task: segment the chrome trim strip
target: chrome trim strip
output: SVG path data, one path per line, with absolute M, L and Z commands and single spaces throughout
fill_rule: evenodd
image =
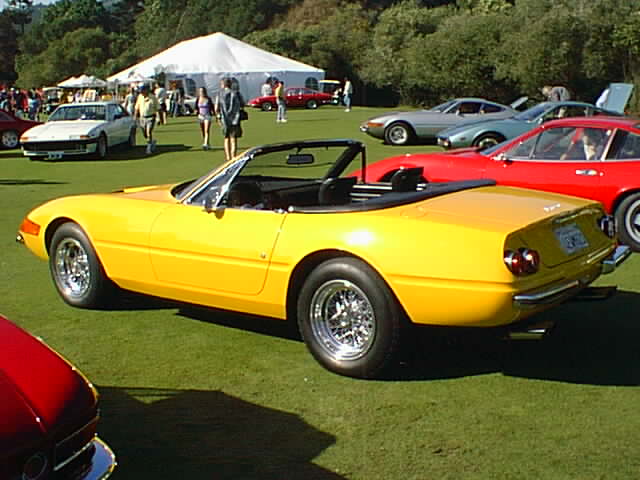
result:
M 526 293 L 514 295 L 513 299 L 514 303 L 517 307 L 524 308 L 554 303 L 566 297 L 583 286 L 579 280 L 575 280 L 570 282 L 553 287 L 540 291 L 532 293 Z
M 92 420 L 83 425 L 83 426 L 72 433 L 59 442 L 57 442 L 55 446 L 56 454 L 59 446 L 65 443 L 77 435 L 84 430 L 93 423 L 97 424 L 99 417 L 95 416 Z M 58 471 L 71 462 L 85 451 L 90 447 L 93 441 L 93 440 L 88 442 L 84 447 L 70 457 L 54 465 L 54 471 Z M 94 439 L 97 438 L 94 434 Z M 58 460 L 55 457 L 54 460 Z
M 632 251 L 630 247 L 625 245 L 619 245 L 611 255 L 602 261 L 602 274 L 607 274 L 612 272 L 631 255 Z
M 95 452 L 91 460 L 91 468 L 86 474 L 77 480 L 105 480 L 112 474 L 117 465 L 116 459 L 114 454 L 107 444 L 97 437 L 96 436 L 92 443 L 95 448 Z

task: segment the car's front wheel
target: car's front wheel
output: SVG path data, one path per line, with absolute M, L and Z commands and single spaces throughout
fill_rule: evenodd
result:
M 495 133 L 485 133 L 473 141 L 473 146 L 479 147 L 480 151 L 498 144 L 504 141 L 506 139 L 502 135 Z
M 49 252 L 49 261 L 50 271 L 56 288 L 65 302 L 75 307 L 88 308 L 97 308 L 105 306 L 114 293 L 115 287 L 107 277 L 94 249 L 85 233 L 80 226 L 71 221 L 60 226 L 54 233 Z
M 263 104 L 262 102 L 261 109 L 264 111 L 272 111 L 274 107 L 272 103 L 270 102 L 264 102 Z
M 395 145 L 405 145 L 409 144 L 413 141 L 414 135 L 412 128 L 407 124 L 403 122 L 394 122 L 386 128 L 385 133 L 384 131 L 385 140 L 388 144 Z
M 392 364 L 400 347 L 404 319 L 402 311 L 393 294 L 382 278 L 369 266 L 361 260 L 348 257 L 342 257 L 325 261 L 314 269 L 305 281 L 300 293 L 297 306 L 297 315 L 300 332 L 308 348 L 317 361 L 329 370 L 343 375 L 361 378 L 373 378 L 380 374 Z
M 18 147 L 19 143 L 19 136 L 16 130 L 5 130 L 0 133 L 0 142 L 3 148 L 10 149 L 14 149 Z
M 622 201 L 615 212 L 615 216 L 619 234 L 619 238 L 621 242 L 631 247 L 636 252 L 640 252 L 640 193 L 636 193 L 629 196 Z
M 132 128 L 130 131 L 129 138 L 128 136 L 127 146 L 130 148 L 135 148 L 136 144 L 136 128 Z
M 103 132 L 97 140 L 95 156 L 99 159 L 103 159 L 106 158 L 108 148 L 107 139 Z
M 318 104 L 316 100 L 311 99 L 306 102 L 306 108 L 311 109 L 316 109 L 318 108 Z

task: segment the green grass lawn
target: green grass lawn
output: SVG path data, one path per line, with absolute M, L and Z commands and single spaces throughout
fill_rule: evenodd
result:
M 29 209 L 49 199 L 72 193 L 110 191 L 123 186 L 172 182 L 197 176 L 223 161 L 221 148 L 203 152 L 195 118 L 179 118 L 157 129 L 158 154 L 145 157 L 143 148 L 112 153 L 107 160 L 28 161 L 17 151 L 0 151 L 0 246 L 0 311 L 60 351 L 92 379 L 102 394 L 101 436 L 115 449 L 120 464 L 114 479 L 436 479 L 640 479 L 640 256 L 636 255 L 617 272 L 597 282 L 602 285 L 617 284 L 621 293 L 604 302 L 572 302 L 541 316 L 562 320 L 554 336 L 542 342 L 502 342 L 465 339 L 434 351 L 425 340 L 426 332 L 419 332 L 416 350 L 388 381 L 361 381 L 330 374 L 317 364 L 300 341 L 281 322 L 133 298 L 116 311 L 87 311 L 66 306 L 55 292 L 46 265 L 13 241 L 18 225 Z M 290 111 L 288 124 L 275 124 L 275 113 L 251 112 L 240 147 L 308 138 L 355 138 L 368 142 L 370 159 L 437 147 L 392 148 L 359 132 L 359 123 L 381 110 L 358 108 L 349 113 L 331 106 L 314 111 Z M 215 126 L 212 145 L 219 147 L 222 140 Z

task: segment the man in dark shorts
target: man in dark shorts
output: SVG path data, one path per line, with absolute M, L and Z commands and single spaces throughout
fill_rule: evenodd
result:
M 237 139 L 242 136 L 240 113 L 244 105 L 241 95 L 231 88 L 231 79 L 227 78 L 221 81 L 220 86 L 221 88 L 216 99 L 215 110 L 216 116 L 220 125 L 224 139 L 224 148 L 226 161 L 232 159 L 237 154 Z

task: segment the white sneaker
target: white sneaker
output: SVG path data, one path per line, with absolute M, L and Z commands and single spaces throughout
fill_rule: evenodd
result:
M 287 123 L 287 121 L 288 120 L 284 119 L 280 121 L 283 123 Z
M 210 145 L 204 144 L 202 146 L 203 150 L 209 150 L 210 147 L 208 146 Z
M 349 109 L 345 109 L 345 112 L 349 112 L 352 110 Z

